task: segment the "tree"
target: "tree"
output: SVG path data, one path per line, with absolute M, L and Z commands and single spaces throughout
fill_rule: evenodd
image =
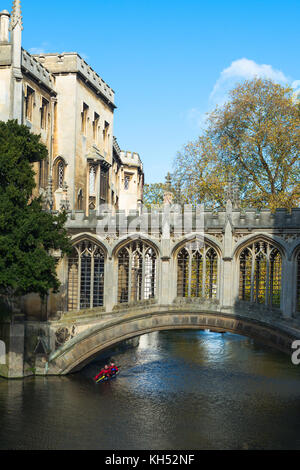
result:
M 227 178 L 231 168 L 222 164 L 219 158 L 219 155 L 210 139 L 206 136 L 200 136 L 196 141 L 188 143 L 177 156 L 175 163 L 174 179 L 176 183 L 176 187 L 180 187 L 181 191 L 181 195 L 180 199 L 182 203 L 191 204 L 197 204 L 204 203 L 209 207 L 220 207 L 224 202 L 224 191 L 226 184 Z
M 179 204 L 182 202 L 181 195 L 181 190 L 180 186 L 178 182 L 174 185 L 172 182 L 172 175 L 169 173 L 167 176 L 165 183 L 160 183 L 146 184 L 144 187 L 144 205 L 149 209 L 154 206 L 158 207 L 164 205 L 164 197 L 166 192 L 171 192 L 173 195 L 173 204 Z
M 181 183 L 185 199 L 197 202 L 206 202 L 212 206 L 218 206 L 224 198 L 224 191 L 227 175 L 231 173 L 239 182 L 243 204 L 255 207 L 269 207 L 272 211 L 279 207 L 291 208 L 300 205 L 300 182 L 299 178 L 300 162 L 300 127 L 299 104 L 295 99 L 292 88 L 274 83 L 270 80 L 256 78 L 238 85 L 229 95 L 229 101 L 221 107 L 217 107 L 208 117 L 207 128 L 197 141 L 189 144 L 178 154 L 175 163 L 175 179 Z
M 164 194 L 166 187 L 167 186 L 163 183 L 156 183 L 152 184 L 145 184 L 144 187 L 144 205 L 149 208 L 153 205 L 162 205 L 164 200 Z
M 55 215 L 44 210 L 41 197 L 33 197 L 32 193 L 35 186 L 34 177 L 33 163 L 41 161 L 47 157 L 47 148 L 40 142 L 40 137 L 31 133 L 26 126 L 18 125 L 16 121 L 10 121 L 6 123 L 0 121 L 0 296 L 7 299 L 31 293 L 38 293 L 41 297 L 45 297 L 50 289 L 57 293 L 60 284 L 56 274 L 56 267 L 57 261 L 51 254 L 51 250 L 61 250 L 62 255 L 70 251 L 70 243 L 64 225 L 66 221 L 66 213 Z

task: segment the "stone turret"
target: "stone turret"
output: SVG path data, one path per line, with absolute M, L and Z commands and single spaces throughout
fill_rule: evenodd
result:
M 6 10 L 2 10 L 4 11 L 0 12 L 0 43 L 8 43 L 9 41 L 9 23 L 10 15 L 8 11 Z
M 233 175 L 229 174 L 228 179 L 227 187 L 225 191 L 225 201 L 226 203 L 231 202 L 232 206 L 233 209 L 236 210 L 240 208 L 240 191 L 239 186 L 232 176 Z
M 131 210 L 141 210 L 143 199 L 144 175 L 142 162 L 138 153 L 129 151 L 120 151 L 121 167 L 120 185 L 119 194 L 119 209 L 123 210 L 127 213 Z
M 22 80 L 23 78 L 21 70 L 22 44 L 22 31 L 23 29 L 20 0 L 14 0 L 10 26 L 12 47 L 12 56 L 13 78 L 13 98 L 12 107 L 13 105 L 12 114 L 13 118 L 17 120 L 21 125 L 22 121 Z

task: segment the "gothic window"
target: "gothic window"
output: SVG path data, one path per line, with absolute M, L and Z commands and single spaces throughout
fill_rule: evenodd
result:
M 125 190 L 129 190 L 130 178 L 130 176 L 129 175 L 125 175 L 124 180 L 124 188 Z
M 64 179 L 64 164 L 63 162 L 59 162 L 57 167 L 58 177 L 58 187 L 61 188 L 63 187 Z
M 153 248 L 143 241 L 133 241 L 120 250 L 118 257 L 118 271 L 119 275 L 118 284 L 118 303 L 124 303 L 133 302 L 155 298 L 156 294 L 157 274 L 157 257 Z
M 109 174 L 107 169 L 101 168 L 100 179 L 100 200 L 101 204 L 103 204 L 107 203 L 108 195 L 108 190 Z
M 79 243 L 73 247 L 73 251 L 68 263 L 68 311 L 94 308 L 103 306 L 104 302 L 103 296 L 104 294 L 104 252 L 99 246 L 92 242 L 86 240 Z
M 32 121 L 33 111 L 34 104 L 35 98 L 35 91 L 31 88 L 28 85 L 27 87 L 27 92 L 25 102 L 25 115 L 27 120 Z
M 178 297 L 199 297 L 207 299 L 213 299 L 217 298 L 218 275 L 218 256 L 215 249 L 206 244 L 202 244 L 199 242 L 191 242 L 185 245 L 178 254 L 177 260 L 178 264 L 177 275 L 177 293 Z
M 247 248 L 243 250 L 240 256 L 240 291 L 239 296 L 241 300 L 251 301 L 251 278 L 252 262 L 252 258 L 251 251 Z
M 282 258 L 278 249 L 268 242 L 262 241 L 258 241 L 245 248 L 240 255 L 240 274 L 239 299 L 242 300 L 276 307 L 280 307 L 281 291 L 281 280 Z
M 104 142 L 107 139 L 110 125 L 106 120 L 104 124 L 103 137 Z
M 41 129 L 45 129 L 47 128 L 48 110 L 49 102 L 44 98 L 42 98 L 41 113 Z
M 95 191 L 96 173 L 96 167 L 94 166 L 90 166 L 89 179 L 89 188 L 90 196 L 94 196 L 95 195 Z
M 77 206 L 78 210 L 83 210 L 83 192 L 81 188 L 78 192 L 77 202 Z
M 98 135 L 99 127 L 100 117 L 95 111 L 94 115 L 93 128 L 93 136 L 94 142 L 98 143 Z
M 56 161 L 54 169 L 54 190 L 61 189 L 62 189 L 65 181 L 65 162 L 61 159 L 60 158 Z
M 83 107 L 81 115 L 81 131 L 83 135 L 86 135 L 87 130 L 88 114 L 89 107 L 87 104 L 83 103 Z
M 300 312 L 300 253 L 299 251 L 297 258 L 297 293 L 296 310 L 296 311 Z

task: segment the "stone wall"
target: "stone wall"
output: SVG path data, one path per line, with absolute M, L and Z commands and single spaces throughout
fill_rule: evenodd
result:
M 25 334 L 25 326 L 23 322 L 15 322 L 13 323 L 0 323 L 0 340 L 4 342 L 6 350 L 5 360 L 5 364 L 0 364 L 0 376 L 11 379 L 20 378 L 24 378 L 25 354 L 24 348 Z

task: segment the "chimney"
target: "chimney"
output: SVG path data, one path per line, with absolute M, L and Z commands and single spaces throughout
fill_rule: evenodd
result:
M 0 43 L 5 43 L 9 42 L 9 23 L 10 15 L 8 11 L 6 10 L 2 10 L 4 11 L 0 12 Z

